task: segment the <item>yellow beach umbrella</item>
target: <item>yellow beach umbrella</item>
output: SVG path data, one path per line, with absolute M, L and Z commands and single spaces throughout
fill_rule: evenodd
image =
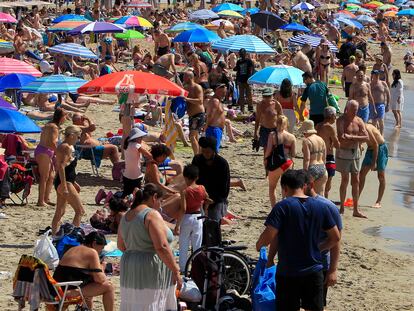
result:
M 224 10 L 217 13 L 217 14 L 222 17 L 229 17 L 238 18 L 242 18 L 244 17 L 240 14 L 234 11 L 230 10 Z
M 396 11 L 389 11 L 385 13 L 384 12 L 384 17 L 395 17 L 397 13 Z

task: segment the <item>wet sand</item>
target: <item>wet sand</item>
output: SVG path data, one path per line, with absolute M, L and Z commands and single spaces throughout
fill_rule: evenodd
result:
M 342 247 L 338 275 L 338 283 L 328 294 L 328 310 L 358 311 L 365 310 L 414 310 L 413 291 L 414 265 L 414 255 L 395 248 L 400 242 L 378 236 L 374 236 L 364 233 L 371 228 L 380 226 L 389 227 L 413 227 L 412 195 L 414 191 L 414 181 L 411 174 L 413 165 L 402 160 L 410 157 L 411 152 L 404 152 L 408 143 L 412 144 L 413 127 L 409 129 L 402 129 L 399 139 L 399 147 L 395 158 L 390 159 L 387 174 L 388 183 L 383 202 L 383 209 L 369 208 L 375 201 L 378 183 L 374 173 L 368 174 L 366 187 L 361 197 L 361 209 L 369 218 L 365 220 L 352 218 L 352 209 L 346 209 L 343 219 L 344 227 L 342 238 Z M 232 188 L 230 195 L 230 210 L 245 218 L 224 230 L 224 235 L 248 246 L 247 254 L 256 257 L 254 245 L 263 227 L 263 223 L 270 210 L 267 192 L 267 186 L 262 163 L 262 152 L 252 152 L 250 138 L 236 144 L 227 144 L 221 153 L 229 161 L 232 176 L 242 177 L 247 187 L 247 192 Z M 49 225 L 54 213 L 54 207 L 36 207 L 37 184 L 32 189 L 28 207 L 10 206 L 4 210 L 10 219 L 0 220 L 1 229 L 0 240 L 0 271 L 14 272 L 21 254 L 31 254 L 37 231 Z M 104 160 L 100 171 L 102 178 L 92 177 L 89 161 L 81 160 L 78 169 L 78 181 L 82 188 L 81 197 L 88 215 L 82 220 L 87 221 L 97 208 L 94 202 L 95 193 L 102 187 L 113 191 L 119 189 L 119 184 L 111 180 L 110 161 Z M 97 123 L 97 135 L 103 135 L 109 131 L 116 131 L 119 127 L 117 115 L 110 106 L 91 106 L 87 112 Z M 0 310 L 16 310 L 17 305 L 12 298 L 12 278 L 0 279 Z M 180 148 L 175 155 L 185 163 L 189 163 L 192 157 L 191 148 Z M 336 201 L 340 197 L 338 192 L 340 177 L 335 176 L 330 198 Z M 119 305 L 119 277 L 112 277 L 116 290 L 116 310 Z M 390 132 L 389 124 L 393 118 L 390 113 L 387 117 L 386 138 L 399 136 Z M 394 47 L 395 63 L 399 63 L 404 49 Z M 254 125 L 236 124 L 234 125 L 243 131 L 247 129 L 252 130 Z M 70 221 L 74 215 L 69 205 L 64 220 Z M 95 299 L 96 303 L 94 310 L 103 310 L 99 299 Z M 295 163 L 296 167 L 302 167 L 302 159 L 296 158 Z M 404 74 L 405 85 L 413 83 Z M 378 45 L 372 45 L 369 50 L 378 51 Z M 334 92 L 343 96 L 343 92 L 335 87 Z M 108 238 L 115 241 L 115 235 Z M 407 98 L 406 105 L 411 104 Z M 55 200 L 54 192 L 51 199 Z M 339 102 L 344 105 L 344 99 Z M 297 149 L 301 151 L 300 144 Z M 337 70 L 336 75 L 340 76 Z

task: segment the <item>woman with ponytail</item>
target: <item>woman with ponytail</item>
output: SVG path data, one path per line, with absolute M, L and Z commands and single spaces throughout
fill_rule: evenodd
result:
M 121 274 L 120 278 L 121 294 L 121 311 L 152 311 L 177 310 L 177 306 L 175 294 L 175 284 L 179 290 L 182 283 L 179 268 L 175 261 L 170 245 L 173 239 L 173 233 L 165 224 L 159 212 L 162 194 L 162 190 L 154 184 L 149 183 L 136 192 L 131 208 L 121 220 L 118 232 L 118 248 L 124 252 L 121 261 Z

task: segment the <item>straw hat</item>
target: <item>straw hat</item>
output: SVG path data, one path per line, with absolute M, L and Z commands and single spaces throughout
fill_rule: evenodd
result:
M 301 132 L 304 134 L 316 134 L 317 132 L 314 127 L 314 122 L 311 120 L 305 120 L 302 124 L 302 125 L 299 130 Z
M 263 96 L 272 96 L 274 93 L 274 89 L 270 87 L 268 87 L 264 89 L 262 95 Z

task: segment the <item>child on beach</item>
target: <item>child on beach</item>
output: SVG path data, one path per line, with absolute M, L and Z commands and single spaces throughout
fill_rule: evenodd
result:
M 192 249 L 194 251 L 201 247 L 202 239 L 202 220 L 197 219 L 201 214 L 201 208 L 203 207 L 205 213 L 209 204 L 214 202 L 209 198 L 204 186 L 202 185 L 197 185 L 196 182 L 199 176 L 199 169 L 194 165 L 187 165 L 182 172 L 187 186 L 181 193 L 181 204 L 180 215 L 178 218 L 174 232 L 175 234 L 179 235 L 179 261 L 180 271 L 183 272 L 187 261 L 189 245 L 190 247 L 190 240 Z
M 90 220 L 92 227 L 112 233 L 117 233 L 119 224 L 122 217 L 126 212 L 129 208 L 127 201 L 123 199 L 119 198 L 114 198 L 114 197 L 109 200 L 109 215 L 108 212 L 107 207 L 105 207 L 101 210 L 97 210 L 92 216 Z

